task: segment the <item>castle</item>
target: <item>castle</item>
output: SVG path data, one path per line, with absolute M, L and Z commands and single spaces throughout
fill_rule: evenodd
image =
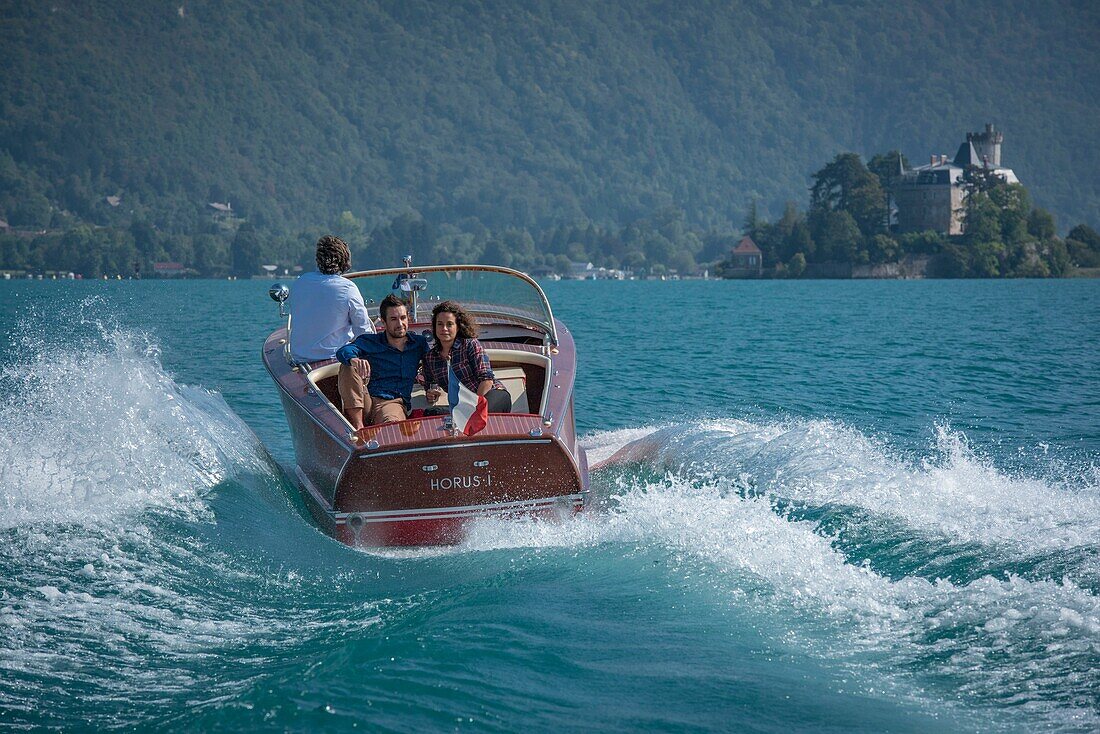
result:
M 962 209 L 966 191 L 963 186 L 965 170 L 972 166 L 989 169 L 1008 183 L 1020 183 L 1012 169 L 1001 166 L 1001 147 L 1004 135 L 991 124 L 986 124 L 983 132 L 966 133 L 966 142 L 961 144 L 954 158 L 950 160 L 946 155 L 931 154 L 929 164 L 907 170 L 899 157 L 898 177 L 891 189 L 891 218 L 900 233 L 932 230 L 950 235 L 963 234 Z

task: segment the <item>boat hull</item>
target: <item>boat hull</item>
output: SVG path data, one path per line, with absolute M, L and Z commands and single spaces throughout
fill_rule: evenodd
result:
M 587 492 L 525 501 L 391 511 L 343 512 L 331 510 L 305 478 L 298 474 L 302 495 L 315 521 L 328 535 L 349 546 L 364 547 L 439 546 L 457 544 L 468 538 L 472 527 L 478 521 L 489 519 L 535 519 L 548 522 L 561 522 L 584 509 Z
M 331 536 L 349 545 L 368 547 L 453 544 L 463 541 L 472 522 L 486 518 L 538 518 L 550 521 L 564 518 L 582 510 L 588 493 L 586 464 L 582 453 L 579 467 L 560 438 L 509 434 L 499 429 L 494 433 L 473 437 L 442 435 L 419 445 L 377 441 L 360 446 L 341 463 L 320 451 L 298 454 L 317 458 L 309 466 L 298 465 L 296 472 L 304 500 L 318 524 Z M 383 430 L 405 434 L 443 434 L 443 418 L 431 418 L 388 425 Z M 302 436 L 302 444 L 328 443 L 304 416 L 292 432 Z M 332 466 L 342 467 L 335 477 Z M 493 423 L 505 417 L 492 416 Z

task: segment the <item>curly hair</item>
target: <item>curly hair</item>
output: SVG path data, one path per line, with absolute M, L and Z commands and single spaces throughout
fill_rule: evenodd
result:
M 318 240 L 316 247 L 316 262 L 319 271 L 324 274 L 341 274 L 351 269 L 351 254 L 347 243 L 337 236 L 331 235 L 325 235 Z
M 434 307 L 432 314 L 432 332 L 435 337 L 436 322 L 437 316 L 441 313 L 450 313 L 454 315 L 457 328 L 457 337 L 463 339 L 478 338 L 479 332 L 476 321 L 455 301 L 443 301 Z

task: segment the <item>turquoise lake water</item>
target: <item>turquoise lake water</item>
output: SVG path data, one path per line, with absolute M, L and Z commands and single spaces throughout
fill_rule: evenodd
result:
M 637 440 L 649 447 L 646 461 L 594 474 L 595 510 L 564 524 L 486 521 L 455 549 L 360 552 L 330 541 L 309 523 L 288 473 L 295 459 L 281 408 L 259 358 L 263 340 L 279 323 L 265 282 L 0 282 L 0 729 L 524 731 L 1096 731 L 1100 724 L 1100 281 L 547 282 L 555 313 L 572 329 L 578 346 L 577 421 L 593 462 Z

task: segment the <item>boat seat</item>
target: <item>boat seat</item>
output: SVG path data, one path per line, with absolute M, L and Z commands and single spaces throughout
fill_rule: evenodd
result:
M 500 381 L 511 396 L 512 402 L 511 413 L 530 413 L 527 389 L 527 379 L 523 368 L 519 366 L 493 368 L 496 379 Z
M 530 413 L 526 374 L 521 366 L 493 368 L 495 376 L 502 383 L 512 399 L 512 413 Z M 308 379 L 329 398 L 331 402 L 339 408 L 339 398 L 334 389 L 340 366 L 339 361 L 322 366 L 309 372 Z M 423 387 L 418 384 L 412 390 L 412 409 L 422 409 L 428 407 Z M 438 404 L 446 405 L 446 398 L 441 398 Z M 322 381 L 333 380 L 330 384 L 322 385 Z
M 493 368 L 496 379 L 501 382 L 511 397 L 512 407 L 510 413 L 529 413 L 530 409 L 527 395 L 526 375 L 522 367 L 518 366 Z M 415 385 L 412 394 L 412 409 L 429 407 L 424 397 L 425 391 L 421 386 Z M 445 406 L 447 402 L 445 395 L 435 404 Z

